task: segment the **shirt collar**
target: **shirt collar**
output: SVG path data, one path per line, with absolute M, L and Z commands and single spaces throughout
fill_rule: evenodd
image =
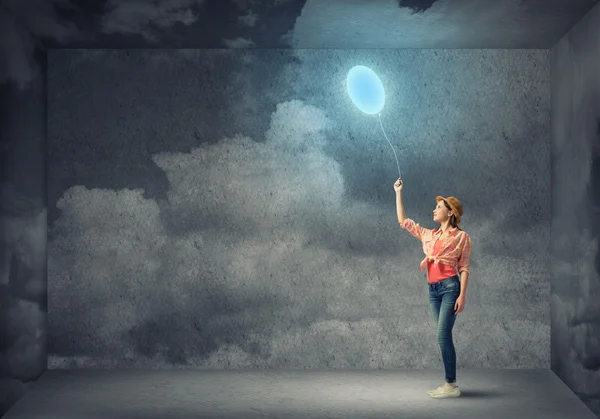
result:
M 457 234 L 458 230 L 458 228 L 456 227 L 452 227 L 447 230 L 449 234 L 453 236 Z M 434 232 L 439 233 L 441 233 L 441 229 L 439 227 L 435 229 Z

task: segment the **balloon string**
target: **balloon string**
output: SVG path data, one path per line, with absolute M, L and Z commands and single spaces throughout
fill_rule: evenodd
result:
M 388 139 L 382 124 L 381 119 L 380 113 L 378 113 L 379 120 L 382 131 L 384 135 L 384 136 L 392 148 L 393 151 L 395 156 L 398 168 L 399 174 L 399 178 L 401 178 L 401 174 L 397 156 L 394 148 L 389 140 L 390 139 Z

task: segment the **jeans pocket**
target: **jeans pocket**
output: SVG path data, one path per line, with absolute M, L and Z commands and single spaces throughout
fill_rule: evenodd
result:
M 443 282 L 443 288 L 448 291 L 459 290 L 460 282 L 456 280 L 450 280 L 452 281 L 447 281 Z

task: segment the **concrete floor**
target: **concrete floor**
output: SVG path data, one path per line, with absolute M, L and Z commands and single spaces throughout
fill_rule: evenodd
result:
M 256 418 L 404 418 L 517 419 L 521 418 L 568 419 L 598 419 L 551 370 L 458 370 L 458 384 L 463 394 L 457 399 L 433 399 L 425 392 L 444 383 L 443 372 L 430 370 L 126 370 L 48 370 L 22 399 L 5 415 L 4 419 L 67 419 L 100 418 L 104 419 L 231 418 L 251 419 Z

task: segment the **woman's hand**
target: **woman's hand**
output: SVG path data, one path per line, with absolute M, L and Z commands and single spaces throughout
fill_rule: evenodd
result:
M 403 182 L 401 178 L 398 178 L 394 185 L 394 188 L 396 192 L 400 192 L 401 191 L 403 186 Z
M 455 314 L 457 314 L 463 311 L 465 304 L 465 296 L 460 294 L 456 301 L 454 308 L 455 312 Z

